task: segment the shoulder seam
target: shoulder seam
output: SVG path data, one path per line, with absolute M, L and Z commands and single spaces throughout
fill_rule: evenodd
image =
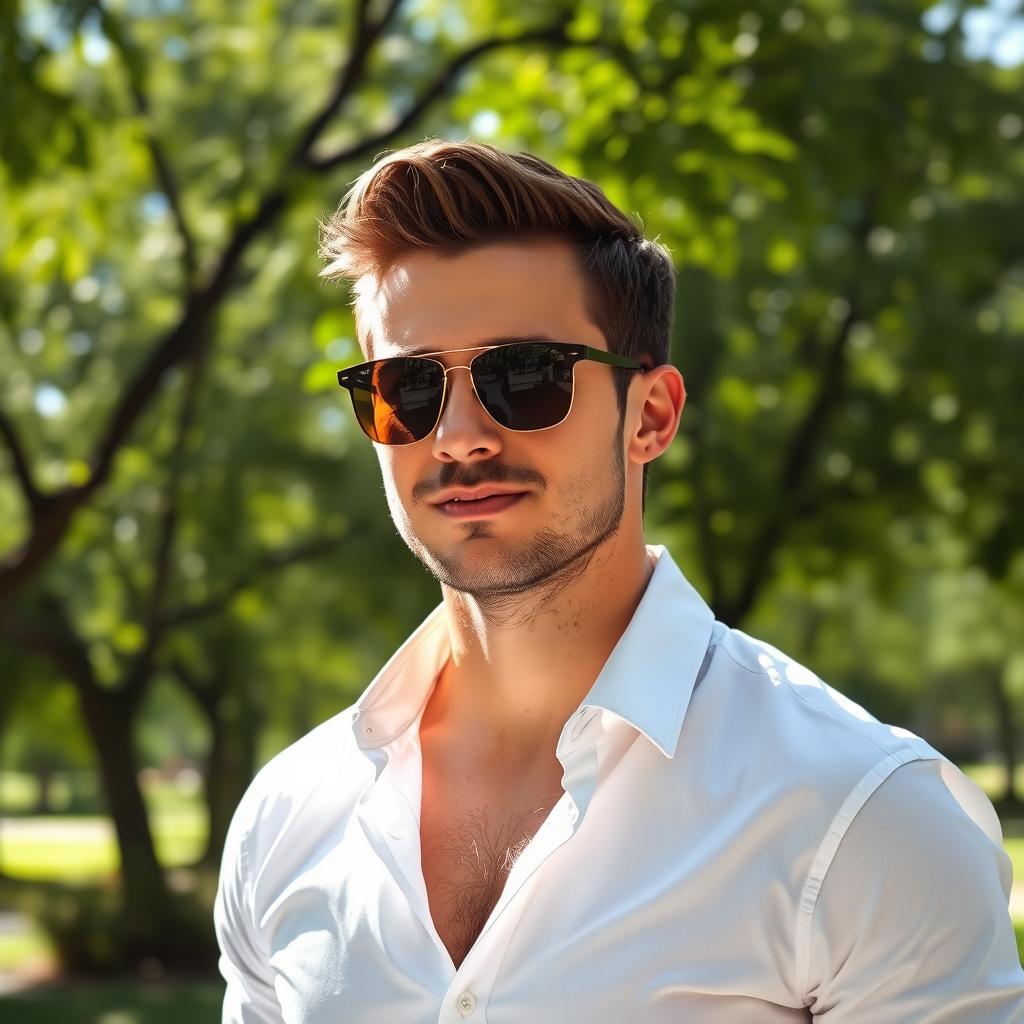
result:
M 757 669 L 753 669 L 739 662 L 727 649 L 721 639 L 709 646 L 716 647 L 724 653 L 734 665 L 744 671 L 757 676 L 765 676 L 768 674 L 761 668 Z
M 843 718 L 826 708 L 820 706 L 807 699 L 789 679 L 780 680 L 786 685 L 788 691 L 796 698 L 800 700 L 810 709 L 831 718 L 841 725 L 850 730 L 874 746 L 882 753 L 888 756 L 890 751 L 871 736 L 857 727 L 855 723 Z M 724 645 L 719 644 L 720 648 L 736 666 L 751 674 L 768 677 L 768 673 L 763 668 L 756 670 L 742 664 L 735 659 Z M 815 678 L 820 680 L 823 686 L 828 685 L 815 674 Z
M 806 990 L 810 968 L 811 925 L 821 887 L 838 849 L 850 826 L 867 801 L 898 767 L 911 762 L 941 759 L 939 752 L 928 753 L 906 748 L 890 754 L 877 763 L 861 777 L 837 811 L 817 849 L 803 887 L 798 905 L 795 935 L 795 963 L 794 994 L 806 1002 Z

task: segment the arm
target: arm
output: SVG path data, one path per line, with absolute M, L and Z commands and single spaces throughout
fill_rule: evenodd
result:
M 237 810 L 226 840 L 214 910 L 214 921 L 220 952 L 219 969 L 227 983 L 223 1006 L 222 1024 L 283 1024 L 283 1018 L 272 982 L 272 970 L 260 950 L 251 909 L 251 884 L 246 865 L 246 834 L 239 822 L 239 814 Z
M 807 953 L 806 999 L 816 1022 L 832 1024 L 1024 1024 L 1024 977 L 1007 908 L 1011 879 L 1010 861 L 999 843 L 966 813 L 943 781 L 941 760 L 911 761 L 892 772 L 855 813 L 835 851 L 812 908 Z

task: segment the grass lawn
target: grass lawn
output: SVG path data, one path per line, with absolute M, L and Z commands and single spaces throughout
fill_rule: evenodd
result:
M 81 882 L 98 879 L 116 872 L 120 865 L 114 830 L 109 820 L 99 817 L 49 816 L 0 820 L 0 871 L 13 878 Z M 206 822 L 201 808 L 154 811 L 152 818 L 155 843 L 161 862 L 169 868 L 193 862 L 201 855 L 206 838 Z
M 1013 877 L 1015 885 L 1024 884 L 1024 837 L 1010 837 L 1004 839 L 1004 848 L 1010 857 L 1013 867 Z
M 979 763 L 975 764 L 959 764 L 960 769 L 981 787 L 991 798 L 995 798 L 1000 792 L 1004 784 L 1005 773 L 1003 767 L 995 763 Z M 1018 766 L 1015 775 L 1016 788 L 1018 792 L 1024 792 L 1024 764 Z
M 190 982 L 146 985 L 127 983 L 96 984 L 84 982 L 66 986 L 54 986 L 0 999 L 0 1018 L 13 1024 L 219 1024 L 223 987 L 215 982 Z
M 52 949 L 46 936 L 40 929 L 34 928 L 24 933 L 0 935 L 0 975 L 40 963 L 48 963 L 52 958 Z
M 31 778 L 17 773 L 0 773 L 0 871 L 11 877 L 27 880 L 81 882 L 94 881 L 118 872 L 120 864 L 115 836 L 110 819 L 100 815 L 55 815 L 3 818 L 2 809 L 23 810 L 34 795 Z M 143 790 L 151 819 L 158 856 L 168 868 L 194 862 L 202 852 L 207 833 L 205 811 L 196 789 L 156 780 L 147 782 Z
M 10 773 L 0 774 L 0 795 L 6 799 L 0 807 L 20 812 L 22 816 L 0 817 L 0 870 L 11 879 L 32 882 L 63 882 L 71 885 L 95 882 L 115 874 L 120 869 L 117 845 L 110 819 L 99 815 L 70 815 L 24 816 L 35 797 L 30 780 Z M 0 1021 L 21 1024 L 46 1021 L 55 1024 L 157 1024 L 170 1021 L 196 1024 L 218 1021 L 223 988 L 215 980 L 158 986 L 126 981 L 119 983 L 76 983 L 72 986 L 46 986 L 16 995 L 0 996 Z M 161 862 L 170 868 L 193 863 L 201 854 L 208 834 L 205 813 L 195 787 L 179 787 L 157 780 L 143 787 Z M 34 927 L 27 930 L 0 931 L 0 978 L 39 973 L 45 976 L 54 964 L 53 950 L 44 932 Z

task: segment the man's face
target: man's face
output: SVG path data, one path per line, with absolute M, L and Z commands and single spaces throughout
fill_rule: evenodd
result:
M 449 371 L 446 403 L 435 431 L 424 440 L 401 446 L 376 445 L 391 515 L 406 544 L 443 585 L 481 597 L 512 596 L 584 570 L 591 556 L 618 528 L 624 509 L 625 465 L 621 423 L 610 366 L 583 360 L 576 365 L 573 407 L 564 422 L 532 433 L 505 430 L 479 405 L 467 369 Z M 421 251 L 397 262 L 360 304 L 360 321 L 375 359 L 428 351 L 448 367 L 466 364 L 477 353 L 453 351 L 514 338 L 543 338 L 607 349 L 604 336 L 586 316 L 583 282 L 567 243 L 488 244 L 448 258 Z M 445 491 L 461 487 L 479 489 L 481 484 L 521 494 L 502 508 L 482 510 L 439 503 Z

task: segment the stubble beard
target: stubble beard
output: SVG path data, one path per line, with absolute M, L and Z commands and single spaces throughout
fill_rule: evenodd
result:
M 555 595 L 584 574 L 599 550 L 620 529 L 625 505 L 625 462 L 621 440 L 624 417 L 620 416 L 619 428 L 614 432 L 611 455 L 611 480 L 606 493 L 601 494 L 602 484 L 608 477 L 593 473 L 570 477 L 565 486 L 567 496 L 561 528 L 546 526 L 510 548 L 487 553 L 474 568 L 471 555 L 451 556 L 436 550 L 411 535 L 404 538 L 410 549 L 440 584 L 475 599 L 482 609 L 496 615 L 513 612 L 527 597 L 533 610 L 548 603 Z M 466 541 L 495 539 L 496 535 L 487 521 L 471 523 Z

